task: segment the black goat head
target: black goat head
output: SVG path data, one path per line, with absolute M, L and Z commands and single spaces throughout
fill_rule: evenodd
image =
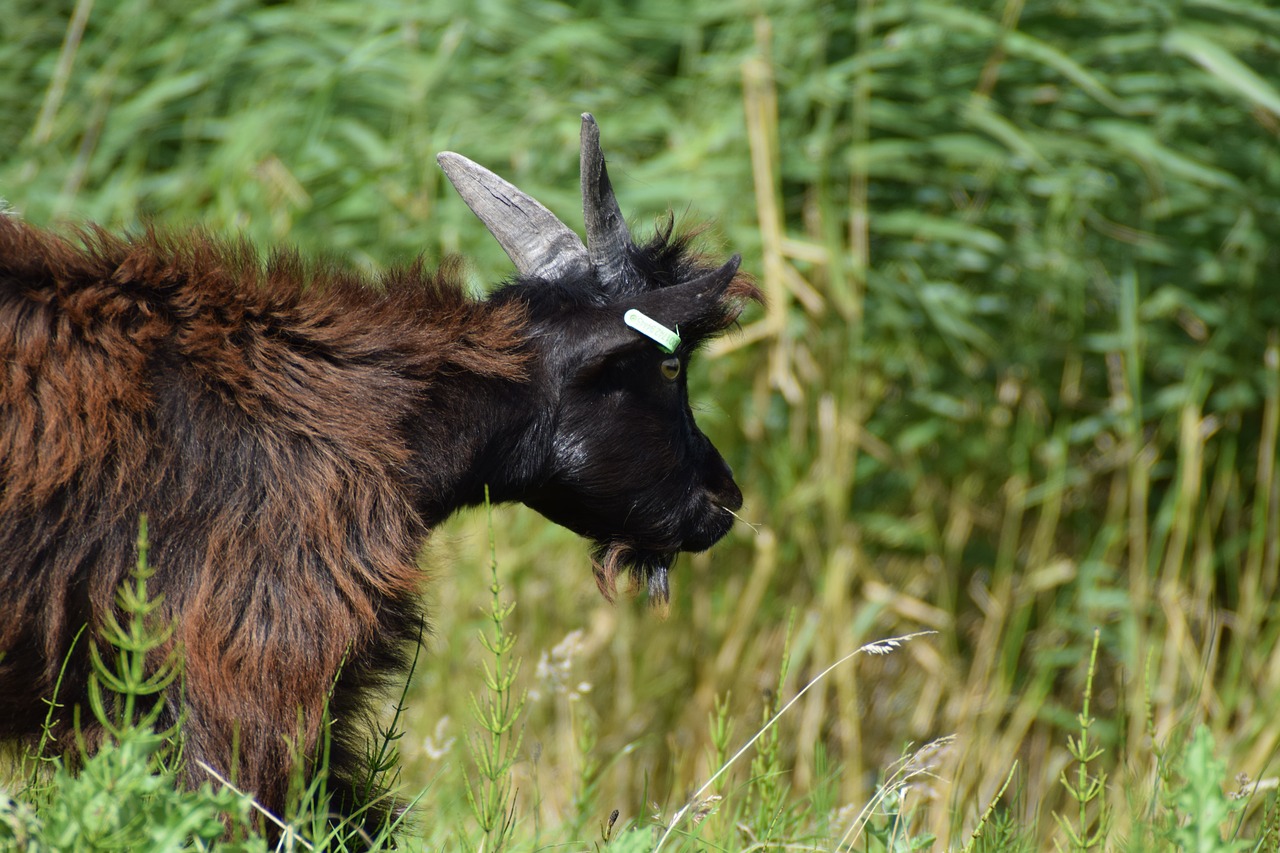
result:
M 605 596 L 612 596 L 617 573 L 626 569 L 658 602 L 668 598 L 668 569 L 678 551 L 704 551 L 727 533 L 743 498 L 724 459 L 697 426 L 689 406 L 686 377 L 689 359 L 699 344 L 733 324 L 745 299 L 759 299 L 758 291 L 738 272 L 739 256 L 718 267 L 705 265 L 668 226 L 643 247 L 634 243 L 609 182 L 596 123 L 588 113 L 582 119 L 581 176 L 587 244 L 545 207 L 500 177 L 459 155 L 445 152 L 437 158 L 458 192 L 499 242 L 518 269 L 518 278 L 494 294 L 490 300 L 519 300 L 527 307 L 550 419 L 545 464 L 519 497 L 526 505 L 595 542 L 597 579 Z M 634 310 L 679 336 L 661 345 L 623 321 Z

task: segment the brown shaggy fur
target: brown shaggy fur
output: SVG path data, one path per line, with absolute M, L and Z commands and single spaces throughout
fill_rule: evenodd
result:
M 72 639 L 84 623 L 96 630 L 130 568 L 140 512 L 149 514 L 155 579 L 185 658 L 186 752 L 230 772 L 233 738 L 239 738 L 238 782 L 272 810 L 284 807 L 288 742 L 305 720 L 305 750 L 314 747 L 328 692 L 340 675 L 358 688 L 378 681 L 399 664 L 403 645 L 419 630 L 417 553 L 441 497 L 403 475 L 412 454 L 405 419 L 420 416 L 440 377 L 460 375 L 503 383 L 523 377 L 522 308 L 516 301 L 496 306 L 468 299 L 448 272 L 430 276 L 417 266 L 387 275 L 376 290 L 344 273 L 309 271 L 291 254 L 273 258 L 264 268 L 249 247 L 223 245 L 199 234 L 167 239 L 152 232 L 129 242 L 96 230 L 83 232 L 83 247 L 0 215 L 0 612 L 0 738 L 28 737 L 37 732 Z M 60 700 L 83 703 L 88 664 L 79 654 L 72 657 Z M 56 733 L 63 749 L 73 748 L 65 713 Z M 334 717 L 360 715 L 361 708 L 338 706 Z M 205 776 L 188 760 L 192 782 Z

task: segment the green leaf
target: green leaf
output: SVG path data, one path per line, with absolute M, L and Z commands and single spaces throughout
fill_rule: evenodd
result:
M 1222 783 L 1227 774 L 1225 763 L 1214 755 L 1215 745 L 1213 735 L 1206 726 L 1201 725 L 1196 730 L 1183 758 L 1182 773 L 1185 779 L 1183 785 L 1171 793 L 1170 799 L 1178 815 L 1178 824 L 1172 831 L 1173 840 L 1181 849 L 1193 853 L 1231 853 L 1248 848 L 1251 844 L 1239 838 L 1224 838 L 1224 828 L 1229 832 L 1232 828 L 1226 826 L 1230 818 L 1244 808 L 1246 801 L 1229 799 L 1223 792 Z
M 1227 88 L 1254 104 L 1280 117 L 1280 92 L 1254 71 L 1230 52 L 1202 33 L 1186 29 L 1175 29 L 1166 36 L 1163 43 L 1166 50 L 1187 57 L 1198 64 L 1211 74 Z

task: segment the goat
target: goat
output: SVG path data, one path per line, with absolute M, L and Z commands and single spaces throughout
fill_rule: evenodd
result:
M 482 301 L 466 296 L 454 263 L 430 273 L 420 261 L 378 279 L 304 264 L 294 253 L 277 253 L 264 265 L 252 247 L 196 233 L 119 238 L 97 228 L 80 229 L 76 241 L 0 216 L 0 730 L 0 740 L 37 736 L 65 661 L 58 702 L 85 706 L 91 663 L 73 637 L 86 624 L 92 637 L 115 611 L 115 593 L 130 571 L 139 516 L 148 515 L 155 590 L 175 631 L 162 652 L 181 650 L 183 685 L 167 697 L 162 725 L 182 720 L 186 784 L 206 779 L 196 759 L 236 778 L 267 810 L 282 811 L 294 766 L 291 739 L 312 755 L 327 711 L 333 721 L 330 788 L 347 814 L 365 806 L 357 790 L 373 699 L 406 665 L 421 631 L 419 547 L 432 527 L 463 506 L 518 501 L 592 541 L 596 582 L 609 598 L 621 573 L 665 600 L 668 569 L 678 551 L 703 551 L 725 535 L 743 498 L 727 464 L 693 421 L 684 377 L 698 344 L 730 327 L 747 301 L 761 298 L 734 258 L 720 266 L 706 264 L 669 225 L 643 246 L 634 242 L 611 189 L 594 119 L 582 121 L 581 171 L 587 243 L 542 205 L 498 176 L 454 153 L 437 158 L 451 183 L 512 259 L 518 273 Z M 623 322 L 632 308 L 679 335 L 668 352 Z M 75 742 L 64 722 L 54 733 L 64 752 Z M 103 735 L 88 722 L 88 741 Z

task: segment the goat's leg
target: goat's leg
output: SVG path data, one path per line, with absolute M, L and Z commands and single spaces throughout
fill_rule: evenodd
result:
M 314 601 L 298 595 L 289 604 L 285 614 L 260 589 L 249 601 L 248 609 L 233 621 L 189 605 L 180 618 L 184 661 L 183 731 L 185 772 L 189 782 L 195 785 L 212 778 L 202 762 L 252 795 L 260 806 L 285 820 L 290 788 L 294 781 L 309 782 L 315 769 L 329 697 L 343 665 L 345 652 L 355 645 L 358 629 L 348 620 L 325 617 Z

